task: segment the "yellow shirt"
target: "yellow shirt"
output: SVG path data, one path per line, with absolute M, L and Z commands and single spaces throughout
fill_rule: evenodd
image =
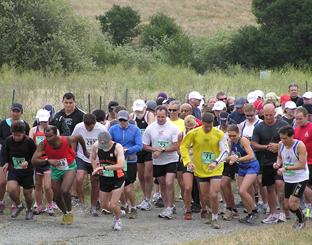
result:
M 171 119 L 169 120 L 170 122 L 178 127 L 180 132 L 184 132 L 186 129 L 185 130 L 184 120 L 183 120 L 179 118 L 178 120 L 172 121 Z
M 194 168 L 194 175 L 198 177 L 203 178 L 215 176 L 221 176 L 223 171 L 223 162 L 218 164 L 216 168 L 212 170 L 208 169 L 209 164 L 218 158 L 221 152 L 220 150 L 219 143 L 224 137 L 224 133 L 220 130 L 213 128 L 210 132 L 206 133 L 201 126 L 190 131 L 183 139 L 180 146 L 180 151 L 184 166 L 191 162 L 192 162 L 189 151 L 191 146 L 193 150 Z

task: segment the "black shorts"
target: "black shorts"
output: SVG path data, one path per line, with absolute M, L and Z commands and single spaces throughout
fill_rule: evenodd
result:
M 136 181 L 137 173 L 137 164 L 135 163 L 127 163 L 127 171 L 125 173 L 125 186 L 129 186 L 127 185 L 134 183 Z
M 178 163 L 177 161 L 177 172 L 183 172 L 183 173 L 187 172 L 187 166 L 186 168 L 180 160 Z
M 44 175 L 44 173 L 49 172 L 51 172 L 50 164 L 45 164 L 45 165 L 38 167 L 35 168 L 35 173 L 39 175 Z
M 277 170 L 273 168 L 273 165 L 269 165 L 267 166 L 263 166 L 261 167 L 262 171 L 262 186 L 271 186 L 275 184 L 275 180 L 279 179 L 282 180 L 282 176 L 278 176 L 277 174 Z
M 168 173 L 176 173 L 177 169 L 177 162 L 172 162 L 174 163 L 170 163 L 163 165 L 153 165 L 153 177 L 157 178 L 158 177 L 164 176 Z
M 144 163 L 150 161 L 152 161 L 152 152 L 147 151 L 143 150 L 137 153 L 137 163 Z
M 21 170 L 17 171 L 13 170 L 9 170 L 8 172 L 7 181 L 15 181 L 17 182 L 19 186 L 23 187 L 25 189 L 32 189 L 34 186 L 34 173 L 35 172 L 26 170 L 28 171 Z
M 154 177 L 154 184 L 159 185 L 159 183 L 158 179 Z
M 199 182 L 208 182 L 209 184 L 210 180 L 215 179 L 220 179 L 221 181 L 222 176 L 212 176 L 210 177 L 203 177 L 205 178 L 200 177 L 196 177 L 196 180 Z
M 110 192 L 114 190 L 122 187 L 122 186 L 125 182 L 125 177 L 115 178 L 105 177 L 101 176 L 99 177 L 100 183 L 100 191 L 105 192 Z
M 285 197 L 287 200 L 290 196 L 294 196 L 300 199 L 302 198 L 306 185 L 307 187 L 308 180 L 303 181 L 298 183 L 289 183 L 285 182 L 284 193 L 285 191 Z
M 230 165 L 229 163 L 225 162 L 224 164 L 224 168 L 223 171 L 222 176 L 225 176 L 230 178 L 234 180 L 235 179 L 235 175 L 238 171 L 238 165 L 236 164 Z
M 77 170 L 83 170 L 87 172 L 88 174 L 92 174 L 93 170 L 92 164 L 84 161 L 82 159 L 78 158 L 76 158 L 77 168 Z
M 312 186 L 312 164 L 308 164 L 309 172 L 309 176 L 308 185 L 311 186 Z

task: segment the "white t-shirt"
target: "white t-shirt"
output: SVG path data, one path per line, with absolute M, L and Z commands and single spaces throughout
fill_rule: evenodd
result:
M 86 146 L 87 149 L 90 154 L 90 158 L 89 159 L 84 156 L 82 148 L 80 144 L 78 144 L 77 151 L 77 157 L 81 159 L 86 162 L 91 163 L 91 157 L 92 147 L 94 143 L 98 140 L 98 135 L 100 132 L 107 131 L 107 129 L 103 124 L 96 122 L 96 123 L 92 131 L 87 131 L 83 122 L 81 122 L 76 125 L 72 134 L 73 135 L 81 135 L 83 138 L 85 142 Z
M 256 120 L 254 122 L 250 123 L 247 119 L 238 125 L 238 126 L 240 130 L 240 135 L 241 137 L 245 137 L 249 139 L 251 139 L 253 134 L 254 129 L 262 120 L 257 117 L 259 116 L 256 116 Z
M 146 128 L 145 132 L 144 132 L 142 140 L 143 140 L 143 144 L 147 145 L 151 145 L 154 147 L 168 147 L 173 143 L 174 143 L 178 142 L 179 128 L 171 123 L 167 121 L 164 125 L 160 125 L 156 122 L 154 122 Z M 179 158 L 177 151 L 173 151 L 175 152 L 162 152 L 159 157 L 160 158 L 154 159 L 153 160 L 153 164 L 156 165 L 165 165 L 169 163 L 178 162 Z

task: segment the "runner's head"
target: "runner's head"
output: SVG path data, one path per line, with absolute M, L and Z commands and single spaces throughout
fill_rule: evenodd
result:
M 227 102 L 226 105 L 227 103 L 227 108 L 228 112 L 230 112 L 234 111 L 235 107 L 235 101 L 236 103 L 235 97 L 231 97 L 231 96 L 227 98 Z
M 70 113 L 74 111 L 75 109 L 76 104 L 75 99 L 75 95 L 73 93 L 69 92 L 68 92 L 64 94 L 62 102 L 63 104 L 64 109 L 66 113 Z
M 288 90 L 289 94 L 291 98 L 297 98 L 298 96 L 298 85 L 295 83 L 291 83 L 290 85 L 289 83 Z
M 284 106 L 284 111 L 290 118 L 294 118 L 296 110 L 297 107 L 295 102 L 291 101 L 287 101 Z
M 273 125 L 275 122 L 276 121 L 275 116 L 276 112 L 275 110 L 275 106 L 273 104 L 269 103 L 270 104 L 265 104 L 263 110 L 264 122 L 268 125 Z
M 202 118 L 203 128 L 206 133 L 210 132 L 212 129 L 213 128 L 214 116 L 212 113 L 203 113 Z
M 238 97 L 235 101 L 235 109 L 238 113 L 243 114 L 244 114 L 244 107 L 247 102 L 247 100 L 241 97 L 239 99 Z
M 121 128 L 125 128 L 128 127 L 129 115 L 129 114 L 126 110 L 123 110 L 119 111 L 117 115 L 117 119 Z
M 226 112 L 221 112 L 219 116 L 220 123 L 221 127 L 227 127 L 229 123 L 229 114 Z
M 136 116 L 138 119 L 142 119 L 144 116 L 146 110 L 146 106 L 147 107 L 145 102 L 143 101 L 145 100 L 137 99 L 139 100 L 135 100 L 133 104 L 133 111 Z
M 217 101 L 214 105 L 212 109 L 213 112 L 216 117 L 220 117 L 219 116 L 221 112 L 226 112 L 227 109 L 226 106 L 225 102 L 221 101 Z
M 228 135 L 229 139 L 233 142 L 237 142 L 239 138 L 239 129 L 237 125 L 236 124 L 232 124 L 228 126 Z
M 312 92 L 310 91 L 306 92 L 305 92 L 302 97 L 303 97 L 303 104 L 312 104 Z
M 301 106 L 297 108 L 295 113 L 296 125 L 302 127 L 303 127 L 307 124 L 308 120 L 308 116 L 309 116 L 307 109 Z
M 169 104 L 168 108 L 169 116 L 171 120 L 177 120 L 179 119 L 180 107 L 180 103 L 177 101 L 171 101 Z
M 48 111 L 49 111 L 50 115 L 50 121 L 54 118 L 55 114 L 55 107 L 54 109 L 53 105 L 49 104 L 47 104 L 42 108 L 44 109 Z
M 189 103 L 193 106 L 191 107 L 198 107 L 200 105 L 201 101 L 203 98 L 203 97 L 200 93 L 196 91 L 193 91 L 189 93 L 188 98 Z
M 245 116 L 248 121 L 253 122 L 255 118 L 256 114 L 256 110 L 254 106 L 252 105 L 254 104 L 246 104 L 244 107 L 244 112 Z
M 155 114 L 155 110 L 157 106 L 157 103 L 155 101 L 151 100 L 152 101 L 147 101 L 146 104 L 147 107 L 146 110 Z
M 119 103 L 115 101 L 110 101 L 108 104 L 108 112 L 110 113 L 114 113 L 114 111 L 115 107 L 119 105 Z
M 157 106 L 156 109 L 156 119 L 158 124 L 160 125 L 164 125 L 166 123 L 168 114 L 168 111 L 166 106 L 160 105 L 162 106 Z
M 46 139 L 47 140 L 49 144 L 51 144 L 55 143 L 58 136 L 57 135 L 57 128 L 55 126 L 49 125 L 44 129 L 44 131 Z
M 17 122 L 13 122 L 11 126 L 11 130 L 12 136 L 15 142 L 20 142 L 24 139 L 25 135 L 26 129 L 25 123 L 21 121 L 15 121 Z
M 185 103 L 181 105 L 180 108 L 180 118 L 183 119 L 187 116 L 190 115 L 192 115 L 192 107 L 189 103 Z
M 195 128 L 197 125 L 195 118 L 193 115 L 189 115 L 184 118 L 184 123 L 186 130 L 186 132 L 190 131 L 190 130 Z
M 104 151 L 108 151 L 110 148 L 112 142 L 110 133 L 107 131 L 102 131 L 104 132 L 100 132 L 98 136 L 98 148 L 104 150 Z
M 94 116 L 95 114 L 96 120 L 97 122 L 104 123 L 105 121 L 105 119 L 106 115 L 104 110 L 98 109 L 96 111 L 95 109 L 92 113 Z
M 91 131 L 93 130 L 96 123 L 96 116 L 94 114 L 88 113 L 83 116 L 83 120 L 86 130 L 90 132 Z
M 225 93 L 221 91 L 217 93 L 216 97 L 217 101 L 224 101 L 222 102 L 227 103 L 227 97 Z
M 217 100 L 217 98 L 215 97 L 212 97 L 208 98 L 207 102 L 207 106 L 212 109 Z
M 11 111 L 10 116 L 13 121 L 15 121 L 20 120 L 21 116 L 23 113 L 23 108 L 22 104 L 18 103 L 13 103 L 11 106 Z
M 291 146 L 293 141 L 294 135 L 294 130 L 292 126 L 288 125 L 286 126 L 285 126 L 279 129 L 279 131 L 280 139 L 285 146 Z
M 40 109 L 37 111 L 36 118 L 36 119 L 40 125 L 41 126 L 44 128 L 47 127 L 50 117 L 50 115 L 49 111 L 48 111 L 44 109 Z

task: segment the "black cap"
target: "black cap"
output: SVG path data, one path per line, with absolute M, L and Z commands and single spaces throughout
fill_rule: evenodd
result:
M 225 112 L 221 112 L 219 116 L 220 122 L 221 123 L 227 123 L 229 119 L 229 113 Z
M 113 112 L 114 108 L 119 105 L 119 103 L 115 101 L 110 101 L 108 105 L 108 110 L 109 112 Z
M 23 108 L 22 104 L 18 103 L 13 103 L 11 106 L 11 110 L 17 110 L 21 112 L 23 112 Z
M 173 101 L 175 101 L 175 99 L 171 97 L 167 98 L 169 99 L 165 99 L 162 103 L 163 104 L 168 104 Z

